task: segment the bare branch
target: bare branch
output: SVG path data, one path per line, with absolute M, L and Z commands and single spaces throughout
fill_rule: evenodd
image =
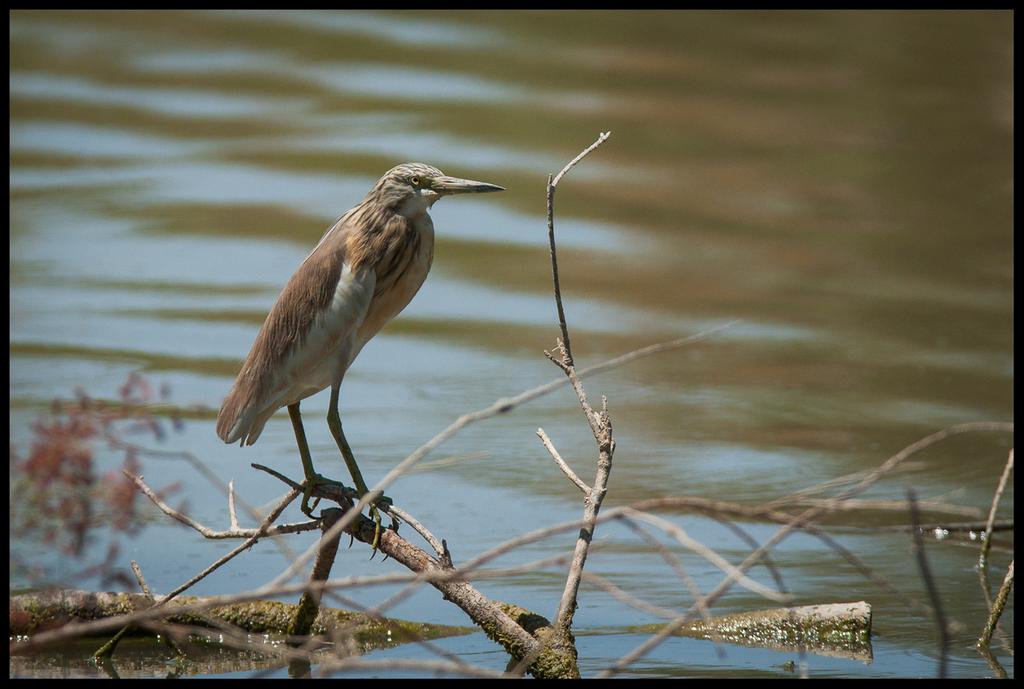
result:
M 234 528 L 227 530 L 215 530 L 199 522 L 171 507 L 158 497 L 154 491 L 143 481 L 142 477 L 123 471 L 124 475 L 134 482 L 137 488 L 144 494 L 164 513 L 176 520 L 195 530 L 206 538 L 213 540 L 251 538 L 260 535 L 272 535 L 296 533 L 318 529 L 318 524 L 316 520 L 294 524 L 286 524 L 273 527 L 268 529 L 262 534 L 259 528 Z
M 610 135 L 610 131 L 600 134 L 597 140 L 574 158 L 554 177 L 549 176 L 547 188 L 547 218 L 554 293 L 562 335 L 563 363 L 570 368 L 573 364 L 569 335 L 562 303 L 558 273 L 556 245 L 554 239 L 554 219 L 553 206 L 556 187 L 563 176 L 587 155 L 603 143 Z
M 1014 577 L 1014 561 L 1011 561 L 1006 574 L 991 611 L 982 634 L 978 642 L 978 648 L 987 648 L 1000 617 L 1006 604 L 1011 587 L 1012 588 Z
M 224 481 L 193 453 L 185 451 L 158 449 L 124 441 L 115 433 L 106 433 L 105 438 L 115 447 L 143 456 L 147 456 L 159 459 L 171 459 L 184 460 L 211 484 L 228 496 L 230 505 L 230 490 L 228 484 Z M 286 534 L 316 529 L 315 521 L 304 524 L 286 525 L 268 530 L 267 535 L 272 537 L 272 542 L 280 551 L 285 560 L 291 562 L 297 557 L 286 539 L 279 537 Z M 257 523 L 261 522 L 265 515 L 247 503 L 236 495 L 235 503 Z M 237 535 L 219 536 L 225 538 L 247 538 L 257 533 L 257 529 L 240 529 Z M 165 504 L 160 508 L 167 513 Z M 162 503 L 155 503 L 160 507 Z
M 407 524 L 423 537 L 434 550 L 438 557 L 443 559 L 447 551 L 443 543 L 438 539 L 424 526 L 417 520 L 408 513 L 394 505 L 389 506 L 389 513 L 397 517 L 403 522 Z

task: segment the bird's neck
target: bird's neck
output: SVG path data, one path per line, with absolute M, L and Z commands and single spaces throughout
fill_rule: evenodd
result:
M 429 209 L 437 199 L 437 196 L 429 197 L 418 195 L 414 195 L 399 203 L 395 208 L 394 212 L 410 220 L 415 224 L 421 222 Z
M 345 222 L 353 228 L 346 241 L 346 261 L 354 271 L 367 267 L 389 265 L 400 257 L 404 250 L 414 245 L 432 252 L 433 242 L 433 222 L 421 203 L 419 207 L 402 201 L 405 207 L 385 206 L 380 203 L 369 202 L 360 205 L 350 213 Z

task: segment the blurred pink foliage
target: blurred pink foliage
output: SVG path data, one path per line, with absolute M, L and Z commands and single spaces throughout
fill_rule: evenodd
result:
M 27 456 L 22 457 L 15 445 L 11 447 L 11 537 L 28 538 L 36 534 L 42 543 L 59 549 L 64 554 L 79 558 L 86 554 L 90 531 L 96 529 L 131 534 L 137 532 L 142 525 L 136 509 L 137 490 L 121 469 L 138 474 L 140 467 L 136 447 L 122 440 L 125 433 L 146 433 L 161 441 L 165 436 L 162 423 L 149 408 L 155 398 L 153 387 L 141 374 L 133 372 L 119 389 L 120 403 L 113 404 L 92 398 L 79 388 L 73 401 L 55 400 L 49 412 L 32 422 L 33 439 Z M 98 474 L 96 453 L 100 451 L 124 452 L 121 468 Z M 160 397 L 165 400 L 169 397 L 169 386 L 161 386 Z M 174 427 L 180 428 L 180 419 L 174 418 Z

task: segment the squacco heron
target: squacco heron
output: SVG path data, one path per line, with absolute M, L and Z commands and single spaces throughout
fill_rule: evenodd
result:
M 329 387 L 332 391 L 326 420 L 361 497 L 369 492 L 344 434 L 338 407 L 340 388 L 344 375 L 366 343 L 410 302 L 425 280 L 433 259 L 434 227 L 427 210 L 444 195 L 504 191 L 501 186 L 447 176 L 433 166 L 410 162 L 392 168 L 377 181 L 365 198 L 330 227 L 284 287 L 270 311 L 217 417 L 216 432 L 225 443 L 254 444 L 271 416 L 282 407 L 288 408 L 305 475 L 305 490 L 301 508 L 307 516 L 313 517 L 309 499 L 315 484 L 328 482 L 315 472 L 300 413 L 300 401 Z M 375 507 L 370 506 L 379 530 L 380 520 Z

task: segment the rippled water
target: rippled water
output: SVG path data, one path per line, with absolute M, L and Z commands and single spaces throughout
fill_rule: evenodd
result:
M 742 319 L 709 341 L 639 362 L 587 381 L 591 397 L 607 394 L 618 441 L 608 506 L 664 494 L 758 503 L 877 464 L 912 442 L 952 423 L 1013 420 L 1012 13 L 582 13 L 484 12 L 90 13 L 14 11 L 10 16 L 11 446 L 27 447 L 31 419 L 78 386 L 111 400 L 133 370 L 171 387 L 175 404 L 205 407 L 162 445 L 198 454 L 254 504 L 270 502 L 281 490 L 247 467 L 253 460 L 297 473 L 292 430 L 282 411 L 253 448 L 224 447 L 212 432 L 215 413 L 276 294 L 328 225 L 393 164 L 415 159 L 508 188 L 504 194 L 443 200 L 432 212 L 438 236 L 433 272 L 414 302 L 363 351 L 341 390 L 347 433 L 370 484 L 458 415 L 557 376 L 542 352 L 557 336 L 544 217 L 544 181 L 604 130 L 613 136 L 560 185 L 557 204 L 560 270 L 577 361 L 584 366 L 640 346 Z M 458 458 L 400 479 L 387 493 L 448 541 L 458 562 L 522 531 L 580 515 L 578 492 L 561 477 L 533 433 L 541 425 L 583 477 L 592 476 L 593 444 L 569 389 L 459 434 L 427 459 Z M 773 556 L 801 604 L 867 599 L 875 608 L 875 658 L 872 664 L 807 656 L 812 676 L 930 676 L 936 671 L 935 627 L 811 538 L 794 535 Z M 1013 438 L 1006 434 L 961 436 L 921 453 L 919 469 L 882 482 L 865 498 L 902 499 L 905 486 L 985 511 Z M 927 547 L 951 618 L 961 624 L 951 649 L 954 675 L 989 676 L 994 671 L 971 647 L 985 616 L 971 547 L 944 542 Z M 638 551 L 635 533 L 610 524 L 588 566 L 656 604 L 684 608 L 690 596 L 657 555 Z M 877 528 L 907 521 L 901 511 L 845 514 L 832 530 L 844 545 L 910 595 L 925 599 L 907 535 Z M 169 590 L 217 557 L 223 547 L 161 522 L 149 526 L 122 555 L 139 561 L 156 591 Z M 638 674 L 781 674 L 792 654 L 731 648 L 719 657 L 708 642 L 669 642 L 634 668 Z M 576 620 L 581 636 L 583 672 L 598 671 L 644 640 L 626 628 L 653 619 L 587 587 Z M 227 523 L 225 499 L 183 463 L 145 459 L 144 473 L 155 486 L 180 480 L 193 514 L 215 525 Z M 553 615 L 564 574 L 554 571 L 481 585 L 486 593 Z M 286 561 L 269 545 L 202 583 L 198 594 L 233 592 L 265 583 Z M 343 472 L 323 419 L 326 392 L 304 404 L 307 431 L 322 472 Z M 737 563 L 750 547 L 717 524 L 686 516 L 687 530 Z M 461 625 L 459 612 L 427 591 L 395 609 L 398 616 Z M 449 645 L 498 670 L 505 666 L 501 652 L 476 639 Z M 338 560 L 344 574 L 392 571 L 354 547 Z M 685 556 L 691 573 L 705 592 L 722 576 L 700 559 Z M 509 563 L 566 551 L 567 536 L 528 548 Z M 724 612 L 765 604 L 738 589 L 717 606 Z M 76 567 L 51 558 L 40 562 L 58 580 Z M 991 577 L 1000 581 L 1012 553 L 994 557 Z M 1013 657 L 999 644 L 993 650 L 1012 677 Z M 744 525 L 761 542 L 772 527 Z M 1012 649 L 1012 609 L 1002 624 Z

